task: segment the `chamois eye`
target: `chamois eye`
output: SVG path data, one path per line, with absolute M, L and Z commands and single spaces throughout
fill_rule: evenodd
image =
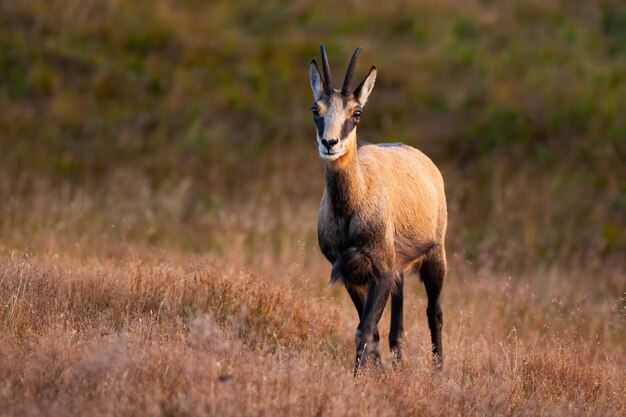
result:
M 316 106 L 312 106 L 311 109 L 312 112 L 314 117 L 319 117 L 319 111 L 317 107 Z
M 359 118 L 361 115 L 362 111 L 359 109 L 357 109 L 357 111 L 356 109 L 352 115 L 352 117 L 357 118 Z

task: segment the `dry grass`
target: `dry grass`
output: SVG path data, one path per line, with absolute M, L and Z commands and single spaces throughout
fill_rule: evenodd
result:
M 357 319 L 346 297 L 325 289 L 317 277 L 303 287 L 296 280 L 277 280 L 244 272 L 224 272 L 213 267 L 211 259 L 123 245 L 113 256 L 75 258 L 56 254 L 2 253 L 0 266 L 0 407 L 6 415 L 96 415 L 447 415 L 622 415 L 626 412 L 624 303 L 613 296 L 614 290 L 578 276 L 555 271 L 512 279 L 470 270 L 455 259 L 444 297 L 446 367 L 442 374 L 431 373 L 426 345 L 428 338 L 423 312 L 426 304 L 415 279 L 407 297 L 409 360 L 404 371 L 371 373 L 355 380 L 352 376 L 353 334 Z M 381 329 L 385 338 L 387 316 Z
M 355 380 L 352 376 L 356 314 L 343 289 L 326 287 L 329 267 L 315 246 L 316 195 L 300 198 L 278 193 L 285 180 L 265 178 L 266 189 L 277 193 L 267 198 L 225 201 L 206 215 L 189 214 L 189 186 L 176 182 L 158 192 L 149 189 L 142 178 L 128 172 L 112 177 L 101 191 L 72 187 L 53 189 L 42 182 L 35 193 L 2 201 L 0 256 L 0 409 L 4 415 L 306 415 L 509 415 L 623 415 L 626 411 L 626 300 L 623 261 L 599 259 L 570 268 L 564 265 L 509 275 L 493 268 L 486 250 L 476 264 L 468 264 L 466 254 L 450 251 L 450 271 L 444 291 L 446 366 L 440 375 L 430 369 L 424 293 L 417 278 L 407 282 L 406 313 L 409 359 L 403 371 L 372 373 Z M 389 319 L 387 311 L 381 322 L 382 338 L 386 340 Z

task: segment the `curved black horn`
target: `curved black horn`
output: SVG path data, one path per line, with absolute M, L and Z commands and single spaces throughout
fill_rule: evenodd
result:
M 362 48 L 359 47 L 358 46 L 353 54 L 348 66 L 345 77 L 341 93 L 344 96 L 349 96 L 351 93 L 351 86 L 354 70 L 356 63 L 357 57 Z
M 324 82 L 325 92 L 328 94 L 332 93 L 333 89 L 332 84 L 332 79 L 329 65 L 325 49 L 322 43 L 320 47 L 324 77 Z

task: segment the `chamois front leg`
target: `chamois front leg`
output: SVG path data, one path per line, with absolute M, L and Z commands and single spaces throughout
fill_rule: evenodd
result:
M 382 275 L 373 278 L 369 281 L 367 295 L 360 323 L 357 329 L 355 340 L 356 344 L 356 352 L 355 375 L 360 368 L 365 368 L 371 346 L 374 347 L 376 342 L 375 337 L 377 326 L 391 291 L 392 283 L 392 275 Z
M 346 285 L 346 288 L 358 313 L 359 321 L 362 319 L 366 296 L 367 286 L 363 285 L 356 286 L 354 285 Z M 377 326 L 376 327 L 374 333 L 374 337 L 372 345 L 367 347 L 369 354 L 374 363 L 380 364 L 379 342 L 380 338 L 379 332 Z

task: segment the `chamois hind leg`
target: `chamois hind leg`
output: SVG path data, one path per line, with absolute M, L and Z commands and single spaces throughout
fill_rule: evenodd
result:
M 391 314 L 389 338 L 389 344 L 391 355 L 392 366 L 395 368 L 402 362 L 402 345 L 404 336 L 403 317 L 403 291 L 404 277 L 401 272 L 396 287 L 391 294 Z
M 431 334 L 432 349 L 434 365 L 438 368 L 443 367 L 443 359 L 442 340 L 443 314 L 440 302 L 440 295 L 446 272 L 446 264 L 445 251 L 443 247 L 436 247 L 428 256 L 422 265 L 420 271 L 421 278 L 424 283 L 428 299 L 427 313 L 429 326 Z
M 363 285 L 364 286 L 356 286 L 346 285 L 346 288 L 353 302 L 358 314 L 359 318 L 359 323 L 361 322 L 363 315 L 363 311 L 365 303 L 365 299 L 367 292 L 367 287 Z M 368 349 L 370 355 L 372 359 L 375 363 L 380 363 L 379 343 L 380 337 L 379 332 L 377 326 L 376 326 L 373 337 L 373 342 L 371 348 L 372 349 Z

